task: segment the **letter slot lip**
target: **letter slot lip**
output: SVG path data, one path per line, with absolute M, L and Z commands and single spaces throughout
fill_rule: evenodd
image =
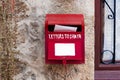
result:
M 45 60 L 46 64 L 63 64 L 64 59 L 66 60 L 66 64 L 80 64 L 85 62 L 85 58 L 84 53 L 85 52 L 84 47 L 84 19 L 82 14 L 48 14 L 46 15 L 45 26 Z M 55 44 L 68 44 L 68 47 L 70 43 L 71 47 L 72 50 L 68 49 L 63 45 L 62 46 L 66 48 L 66 51 L 65 50 L 61 52 L 61 50 L 60 51 L 58 46 L 57 49 L 57 51 L 59 51 L 57 55 L 56 56 L 55 47 L 56 49 Z M 75 31 L 69 31 L 65 30 L 67 31 L 62 31 L 62 30 L 61 28 L 60 32 L 58 28 L 55 32 L 55 27 L 59 28 L 63 27 L 63 29 L 67 29 L 69 28 L 69 30 L 75 29 L 74 30 Z M 69 56 L 69 51 L 73 52 L 72 54 L 71 52 Z M 60 47 L 60 49 L 64 49 L 61 47 Z M 76 28 L 78 29 L 76 31 L 75 27 Z M 73 43 L 74 45 L 74 50 L 73 47 Z M 63 55 L 60 54 L 60 52 L 62 53 Z M 67 53 L 64 54 L 64 52 L 67 52 Z M 68 48 L 70 48 L 69 46 Z M 65 28 L 64 27 L 65 25 Z

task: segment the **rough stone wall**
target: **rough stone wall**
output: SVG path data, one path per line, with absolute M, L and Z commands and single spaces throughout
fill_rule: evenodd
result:
M 22 69 L 21 72 L 20 72 L 14 76 L 14 80 L 94 80 L 94 0 L 21 0 L 16 2 L 16 7 L 15 5 L 16 13 L 16 18 L 18 31 L 17 42 L 17 51 L 18 49 L 20 53 L 21 54 L 17 56 L 20 60 L 21 61 L 25 63 L 26 65 L 21 66 Z M 45 64 L 44 38 L 44 27 L 45 15 L 48 13 L 64 13 L 62 14 L 68 13 L 73 14 L 71 13 L 80 14 L 84 14 L 85 22 L 85 64 L 73 65 L 67 65 L 67 66 L 66 70 L 62 65 L 51 65 Z M 19 11 L 18 9 L 19 7 Z

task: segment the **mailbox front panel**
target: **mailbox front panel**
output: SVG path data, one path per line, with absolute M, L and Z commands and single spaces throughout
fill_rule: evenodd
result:
M 47 14 L 45 24 L 45 53 L 46 53 L 45 55 L 46 63 L 53 64 L 62 64 L 64 60 L 68 64 L 75 64 L 84 63 L 84 24 L 83 15 L 79 14 Z

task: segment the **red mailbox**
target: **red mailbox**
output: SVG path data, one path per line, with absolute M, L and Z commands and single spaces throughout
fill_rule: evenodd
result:
M 46 15 L 45 26 L 45 53 L 46 53 L 45 55 L 46 63 L 51 64 L 77 64 L 84 63 L 84 19 L 82 14 L 48 14 Z

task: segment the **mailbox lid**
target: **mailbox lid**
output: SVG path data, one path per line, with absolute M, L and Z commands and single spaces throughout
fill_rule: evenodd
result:
M 64 24 L 75 25 L 73 24 L 78 25 L 84 26 L 84 18 L 82 14 L 47 14 L 46 16 L 46 20 L 49 26 L 49 24 L 63 24 L 66 25 Z

